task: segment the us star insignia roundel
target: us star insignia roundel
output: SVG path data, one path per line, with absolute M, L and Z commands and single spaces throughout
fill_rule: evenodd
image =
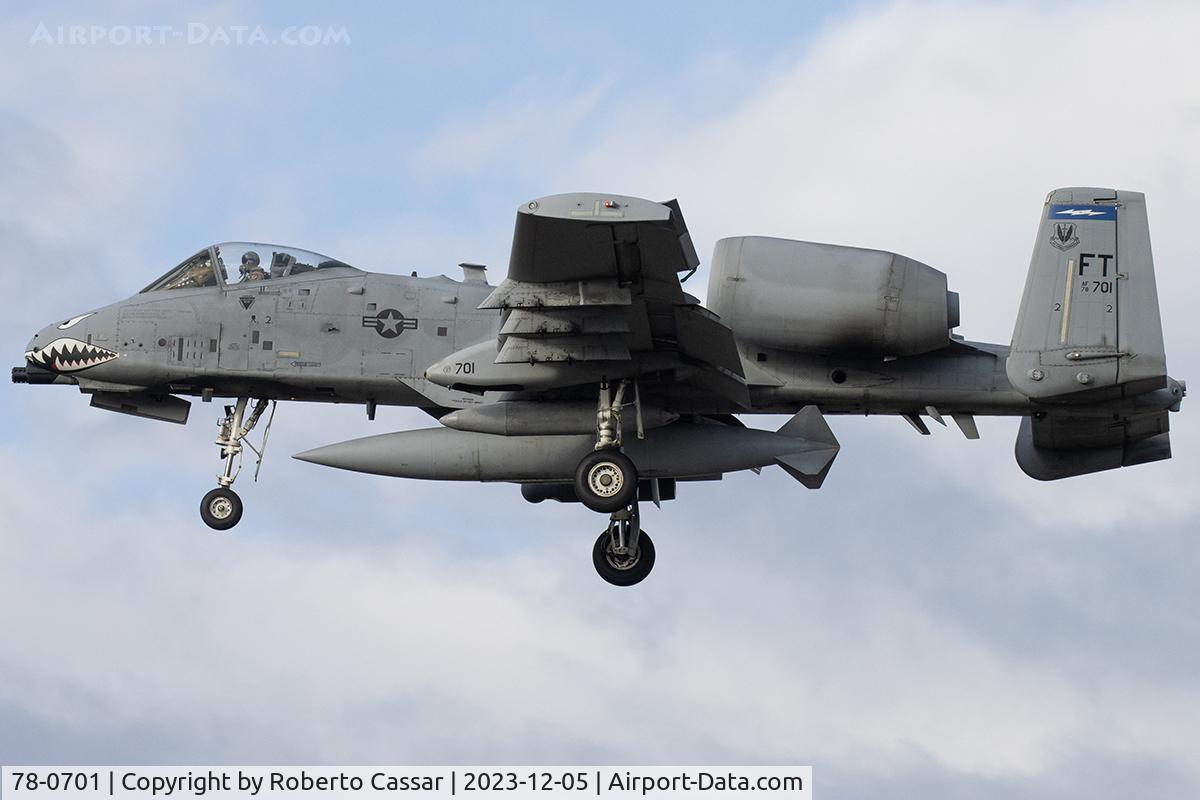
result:
M 404 330 L 418 328 L 418 321 L 414 319 L 407 319 L 398 310 L 389 308 L 381 311 L 375 315 L 363 315 L 362 320 L 362 326 L 375 329 L 378 334 L 385 338 L 394 338 L 400 335 Z

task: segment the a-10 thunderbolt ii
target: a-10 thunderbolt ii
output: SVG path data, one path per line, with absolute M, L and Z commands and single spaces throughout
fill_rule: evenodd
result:
M 1144 195 L 1090 187 L 1052 191 L 1045 202 L 1011 346 L 969 342 L 951 332 L 959 323 L 958 299 L 942 271 L 890 252 L 753 236 L 724 239 L 715 245 L 705 306 L 681 287 L 699 263 L 678 205 L 607 194 L 562 194 L 531 201 L 518 209 L 507 278 L 490 286 L 481 267 L 464 263 L 463 280 L 369 273 L 330 258 L 282 246 L 232 242 L 205 248 L 129 299 L 48 325 L 31 340 L 14 382 L 77 385 L 95 407 L 178 423 L 187 422 L 190 396 L 230 398 L 216 438 L 225 466 L 201 505 L 202 520 L 215 529 L 230 529 L 242 516 L 242 503 L 232 489 L 248 434 L 277 400 L 362 403 L 373 420 L 378 404 L 418 406 L 437 419 L 441 426 L 354 439 L 301 453 L 298 459 L 354 471 L 419 479 L 518 482 L 526 500 L 579 501 L 611 518 L 594 545 L 593 562 L 603 579 L 622 586 L 642 581 L 654 564 L 654 545 L 639 523 L 638 502 L 672 500 L 680 482 L 719 480 L 724 473 L 778 465 L 810 490 L 822 486 L 840 446 L 824 417 L 837 414 L 901 415 L 923 435 L 927 419 L 951 418 L 969 439 L 978 437 L 975 415 L 1021 416 L 1015 460 L 1033 479 L 1052 480 L 1169 458 L 1168 411 L 1178 410 L 1185 386 L 1167 376 Z M 793 414 L 777 432 L 744 427 L 740 414 Z

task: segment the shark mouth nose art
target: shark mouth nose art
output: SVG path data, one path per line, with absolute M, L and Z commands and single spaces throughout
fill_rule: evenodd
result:
M 57 372 L 74 372 L 96 366 L 118 358 L 119 353 L 68 337 L 64 337 L 55 340 L 45 347 L 25 352 L 26 362 Z

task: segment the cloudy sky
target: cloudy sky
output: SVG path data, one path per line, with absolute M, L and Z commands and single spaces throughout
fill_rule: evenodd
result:
M 681 499 L 644 515 L 659 552 L 654 575 L 634 590 L 615 590 L 594 575 L 589 550 L 604 521 L 578 506 L 525 505 L 515 487 L 419 483 L 341 473 L 290 460 L 289 454 L 342 439 L 428 424 L 418 412 L 384 408 L 372 424 L 358 407 L 281 406 L 261 481 L 238 483 L 248 511 L 234 534 L 210 533 L 195 508 L 213 481 L 216 407 L 197 405 L 186 428 L 93 411 L 73 389 L 3 385 L 0 433 L 0 763 L 810 763 L 822 797 L 1179 797 L 1200 795 L 1200 511 L 1197 412 L 1173 415 L 1174 460 L 1050 485 L 1027 480 L 1012 460 L 1014 420 L 980 419 L 980 442 L 943 428 L 921 438 L 896 418 L 832 419 L 844 449 L 823 491 L 810 493 L 778 469 L 681 490 Z M 1060 185 L 1112 186 L 1147 192 L 1171 374 L 1197 377 L 1194 187 L 1200 184 L 1200 10 L 1193 4 L 1026 3 L 682 4 L 365 6 L 347 12 L 315 4 L 168 6 L 8 3 L 0 21 L 0 223 L 7 294 L 0 335 L 13 366 L 40 326 L 131 294 L 203 244 L 228 239 L 290 242 L 378 271 L 454 275 L 464 259 L 504 267 L 515 207 L 534 196 L 585 189 L 680 200 L 703 259 L 722 235 L 763 234 L 892 249 L 947 271 L 970 339 L 1008 342 L 1044 193 Z M 147 44 L 69 43 L 65 26 L 171 26 L 185 35 Z M 261 26 L 267 37 L 309 24 L 350 38 L 311 46 L 224 44 L 238 26 Z

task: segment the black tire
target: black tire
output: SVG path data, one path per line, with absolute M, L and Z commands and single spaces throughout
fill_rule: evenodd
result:
M 603 513 L 610 513 L 624 509 L 635 501 L 638 487 L 638 477 L 636 467 L 626 455 L 615 449 L 606 449 L 590 453 L 582 459 L 577 467 L 574 484 L 576 493 L 583 504 L 591 510 Z
M 227 530 L 232 528 L 240 521 L 243 511 L 243 505 L 241 499 L 232 489 L 219 487 L 208 492 L 201 501 L 200 511 L 203 521 L 211 528 L 217 530 Z
M 655 550 L 652 540 L 644 531 L 640 532 L 638 542 L 638 554 L 632 563 L 625 562 L 619 557 L 611 553 L 611 538 L 607 530 L 597 540 L 593 549 L 593 563 L 600 577 L 609 583 L 618 586 L 632 586 L 642 581 L 652 570 L 655 560 Z

